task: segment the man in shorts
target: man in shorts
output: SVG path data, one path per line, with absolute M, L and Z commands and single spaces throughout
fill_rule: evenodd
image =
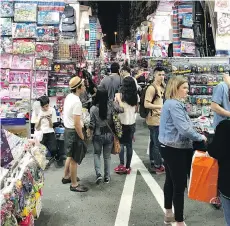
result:
M 71 92 L 65 99 L 64 105 L 63 118 L 65 128 L 64 139 L 65 149 L 67 153 L 67 159 L 65 165 L 64 177 L 62 179 L 63 184 L 71 183 L 70 190 L 76 192 L 87 192 L 88 188 L 79 184 L 79 178 L 77 178 L 77 166 L 81 164 L 81 162 L 85 155 L 86 149 L 84 139 L 83 128 L 83 124 L 81 116 L 82 116 L 82 104 L 79 97 L 85 90 L 84 80 L 77 76 L 70 80 L 69 85 Z

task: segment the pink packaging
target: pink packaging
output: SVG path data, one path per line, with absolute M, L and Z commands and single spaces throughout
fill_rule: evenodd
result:
M 37 71 L 33 74 L 32 79 L 33 84 L 35 82 L 41 82 L 48 83 L 48 71 Z
M 11 69 L 31 69 L 29 70 L 33 69 L 33 56 L 18 55 L 14 55 L 12 61 Z
M 8 54 L 2 54 L 0 57 L 1 57 L 0 64 L 0 68 L 11 68 L 12 59 L 12 55 Z
M 9 74 L 9 83 L 24 84 L 30 84 L 31 80 L 31 72 L 29 71 L 21 71 L 11 70 Z

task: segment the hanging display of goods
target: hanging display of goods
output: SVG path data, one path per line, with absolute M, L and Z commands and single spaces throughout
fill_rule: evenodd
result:
M 9 74 L 9 83 L 23 84 L 27 84 L 28 82 L 30 85 L 31 79 L 31 72 L 29 71 L 21 71 L 11 70 Z
M 29 84 L 25 85 L 27 84 L 9 84 L 9 86 L 10 98 L 21 99 L 22 97 L 26 97 L 29 98 L 30 96 L 30 86 Z
M 0 48 L 0 54 L 5 53 L 12 53 L 12 42 L 13 42 L 11 37 L 1 37 Z
M 40 25 L 52 25 L 59 24 L 60 18 L 60 13 L 56 11 L 38 11 L 38 16 L 37 23 Z
M 182 19 L 182 25 L 188 27 L 192 27 L 193 23 L 193 17 L 191 13 L 185 13 L 187 14 L 183 14 Z
M 46 57 L 52 59 L 53 57 L 53 43 L 47 43 L 37 42 L 36 45 L 36 57 Z
M 55 39 L 54 26 L 43 26 L 35 28 L 37 29 L 37 41 L 54 41 Z
M 55 73 L 71 74 L 76 74 L 77 71 L 76 66 L 75 64 L 71 63 L 54 63 L 52 66 L 52 71 L 57 72 Z
M 34 64 L 35 70 L 51 70 L 51 68 L 52 60 L 48 58 L 42 57 L 44 58 L 35 58 L 35 62 Z
M 10 81 L 9 80 L 9 69 L 0 69 L 0 78 L 1 80 L 0 81 L 5 83 L 6 82 Z
M 1 57 L 0 64 L 0 68 L 11 68 L 12 59 L 12 55 L 10 54 L 2 54 Z
M 36 38 L 36 27 L 37 27 L 35 23 L 13 23 L 12 26 L 12 34 L 13 38 Z
M 196 43 L 192 42 L 181 41 L 181 53 L 190 54 L 195 54 L 195 44 Z
M 33 69 L 33 56 L 29 55 L 25 56 L 27 55 L 13 55 L 12 63 L 11 68 L 12 69 L 29 69 L 29 70 Z
M 19 40 L 14 40 L 13 43 L 13 54 L 22 54 L 27 55 L 34 54 L 35 52 L 35 42 L 34 40 L 24 39 L 17 39 Z
M 193 29 L 187 28 L 183 28 L 182 31 L 182 38 L 189 39 L 194 39 L 194 34 Z
M 37 22 L 37 4 L 28 3 L 15 3 L 14 10 L 14 21 L 17 22 Z
M 33 98 L 37 98 L 41 96 L 47 95 L 47 83 L 41 82 L 36 82 L 33 84 L 32 97 Z
M 35 80 L 37 82 L 42 82 L 47 83 L 48 81 L 48 73 L 49 75 L 48 71 L 36 71 L 32 77 L 32 81 L 34 84 Z
M 14 13 L 13 4 L 13 2 L 5 1 L 1 1 L 0 4 L 0 13 L 1 17 L 13 17 Z
M 12 19 L 10 18 L 0 18 L 0 32 L 1 36 L 11 36 L 12 34 Z

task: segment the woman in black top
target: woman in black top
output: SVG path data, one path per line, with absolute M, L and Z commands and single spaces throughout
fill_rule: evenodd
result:
M 222 204 L 224 211 L 225 218 L 227 225 L 228 226 L 230 226 L 230 148 L 229 144 L 230 124 L 230 120 L 225 120 L 221 122 L 220 122 L 216 129 L 215 135 L 213 141 L 208 147 L 208 152 L 210 156 L 218 160 L 219 170 L 218 183 L 218 187 L 220 194 Z

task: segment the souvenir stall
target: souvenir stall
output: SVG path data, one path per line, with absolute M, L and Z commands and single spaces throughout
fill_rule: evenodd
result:
M 29 140 L 25 138 L 20 138 L 9 132 L 1 128 L 1 165 L 0 172 L 1 190 L 0 194 L 1 204 L 1 225 L 4 226 L 8 225 L 13 226 L 34 226 L 34 220 L 39 217 L 42 207 L 42 189 L 44 185 L 44 176 L 43 171 L 46 166 L 46 160 L 45 156 L 46 152 L 46 148 L 35 140 Z

